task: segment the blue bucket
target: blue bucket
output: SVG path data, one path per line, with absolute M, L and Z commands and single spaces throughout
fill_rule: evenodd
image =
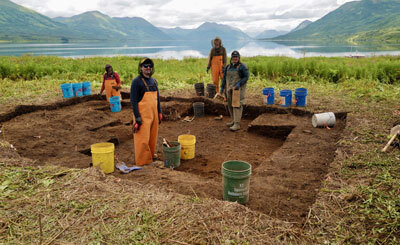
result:
M 62 89 L 63 97 L 66 98 L 70 98 L 74 97 L 73 93 L 72 84 L 68 83 L 60 85 L 61 89 Z
M 72 84 L 73 93 L 75 97 L 78 97 L 83 96 L 83 92 L 82 83 L 76 83 Z
M 296 89 L 295 90 L 295 96 L 296 106 L 302 107 L 306 106 L 306 102 L 307 90 L 306 88 L 298 88 Z
M 121 103 L 120 99 L 122 99 L 118 96 L 114 96 L 110 98 L 109 97 L 109 101 L 112 113 L 113 112 L 120 112 L 121 110 Z
M 292 91 L 290 90 L 281 90 L 280 93 L 280 103 L 282 107 L 287 107 L 291 106 L 292 102 Z
M 91 95 L 91 83 L 88 81 L 84 82 L 82 84 L 83 91 L 83 95 Z
M 273 105 L 274 103 L 274 88 L 270 87 L 272 88 L 265 88 L 262 90 L 263 96 L 264 104 Z

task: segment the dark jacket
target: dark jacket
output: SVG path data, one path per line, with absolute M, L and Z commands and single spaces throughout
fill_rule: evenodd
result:
M 140 75 L 139 75 L 132 81 L 130 93 L 130 99 L 134 115 L 137 121 L 141 121 L 141 119 L 138 107 L 138 103 L 142 100 L 144 95 L 147 90 L 142 80 L 142 76 Z M 143 77 L 149 87 L 149 91 L 157 91 L 157 98 L 158 102 L 157 103 L 158 113 L 161 113 L 161 110 L 159 92 L 158 87 L 156 79 L 152 78 L 153 77 L 147 78 Z
M 245 63 L 239 62 L 238 64 L 234 65 L 232 63 L 228 65 L 224 71 L 223 79 L 222 80 L 220 91 L 221 94 L 225 88 L 226 84 L 226 75 L 228 70 L 237 70 L 237 68 L 239 65 L 240 64 L 239 70 L 238 70 L 240 78 L 242 78 L 235 84 L 241 84 L 238 86 L 242 86 L 246 84 L 248 80 L 249 76 L 249 73 L 247 65 Z

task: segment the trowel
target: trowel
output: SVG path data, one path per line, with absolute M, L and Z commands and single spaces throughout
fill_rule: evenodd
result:
M 396 125 L 398 126 L 393 127 L 390 132 L 390 135 L 392 135 L 391 139 L 389 141 L 386 145 L 382 150 L 382 152 L 385 152 L 397 136 L 399 135 L 400 131 L 400 125 Z

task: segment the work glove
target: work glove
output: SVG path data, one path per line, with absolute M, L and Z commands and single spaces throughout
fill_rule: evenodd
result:
M 133 127 L 133 133 L 137 133 L 139 131 L 140 127 L 142 124 L 141 118 L 140 117 L 135 120 L 136 121 Z
M 133 133 L 137 133 L 139 131 L 141 124 L 136 123 L 134 124 Z
M 159 123 L 160 125 L 163 118 L 162 113 L 159 113 Z
M 206 72 L 208 73 L 210 68 L 208 67 L 207 66 Z
M 235 86 L 235 90 L 239 90 L 240 86 L 240 82 L 238 82 Z
M 122 88 L 120 87 L 122 86 L 113 86 L 111 87 L 117 91 Z

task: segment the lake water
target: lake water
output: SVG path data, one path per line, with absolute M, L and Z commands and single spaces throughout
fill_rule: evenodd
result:
M 207 57 L 211 47 L 211 43 L 206 41 L 150 41 L 142 42 L 101 43 L 78 43 L 50 44 L 14 43 L 16 44 L 4 43 L 0 44 L 0 56 L 45 55 L 79 58 L 97 56 L 145 56 L 154 58 L 171 59 L 182 59 L 186 57 Z M 357 46 L 346 44 L 336 44 L 289 42 L 246 41 L 225 41 L 223 45 L 227 48 L 228 56 L 234 50 L 238 50 L 242 56 L 250 57 L 255 56 L 285 56 L 297 58 L 316 56 L 363 56 L 386 55 L 400 55 L 400 45 L 389 45 L 383 46 L 367 45 Z

